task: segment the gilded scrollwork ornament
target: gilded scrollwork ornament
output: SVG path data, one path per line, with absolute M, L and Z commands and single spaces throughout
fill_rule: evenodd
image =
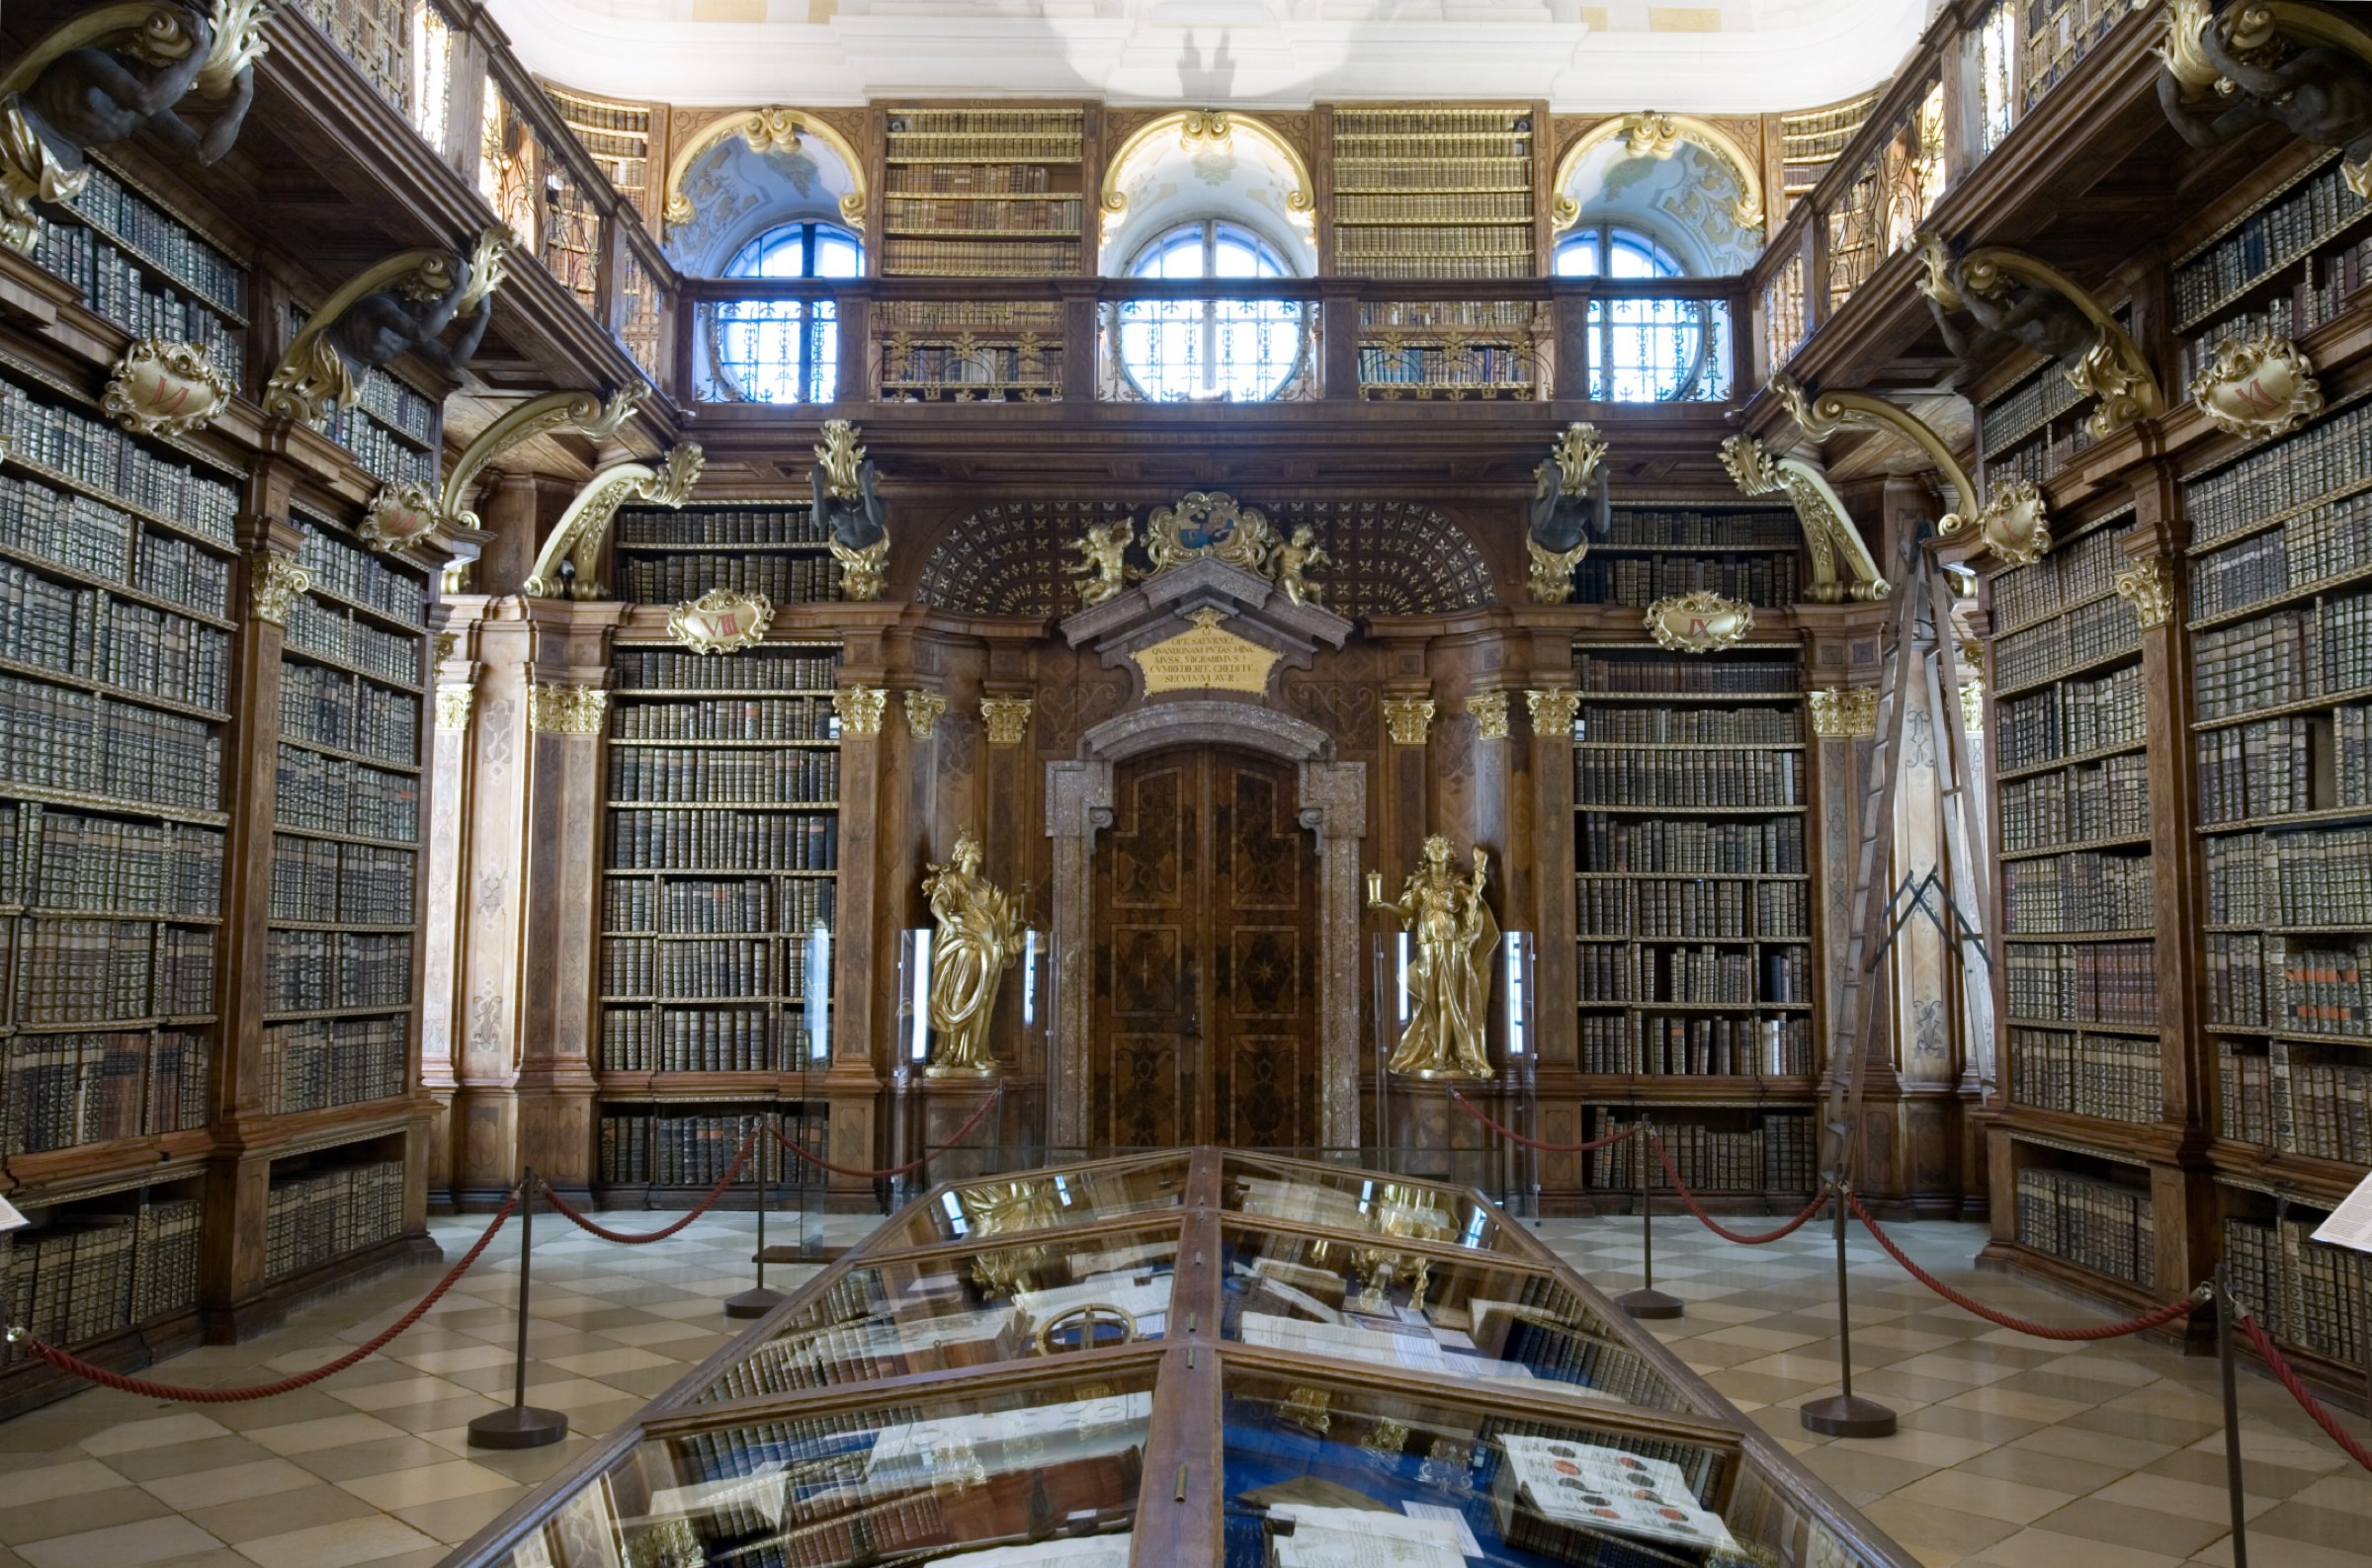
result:
M 368 371 L 410 355 L 458 379 L 476 350 L 491 319 L 491 298 L 506 278 L 506 259 L 518 241 L 509 229 L 498 224 L 481 231 L 468 258 L 439 247 L 407 250 L 381 261 L 352 278 L 306 318 L 266 380 L 264 412 L 320 430 L 334 412 L 356 406 Z M 462 329 L 448 341 L 446 334 L 458 321 Z
M 2164 65 L 2158 80 L 2160 109 L 2171 126 L 2193 147 L 2219 147 L 2269 122 L 2310 144 L 2341 150 L 2340 175 L 2356 197 L 2372 202 L 2372 35 L 2333 10 L 2282 0 L 2242 0 L 2219 10 L 2208 0 L 2169 0 L 2164 38 L 2155 51 Z
M 2189 388 L 2192 399 L 2209 422 L 2226 433 L 2258 440 L 2287 434 L 2323 411 L 2326 402 L 2311 361 L 2292 341 L 2266 333 L 2226 339 L 2217 346 L 2214 360 L 2195 376 Z
M 1467 700 L 1467 711 L 1476 724 L 1477 739 L 1486 741 L 1499 741 L 1509 739 L 1509 695 L 1504 692 L 1476 693 Z
M 1429 697 L 1386 697 L 1381 703 L 1387 729 L 1393 745 L 1421 746 L 1426 744 L 1431 724 L 1436 712 L 1436 703 Z
M 1719 452 L 1724 465 L 1740 492 L 1751 497 L 1783 493 L 1794 510 L 1807 542 L 1814 579 L 1805 596 L 1814 603 L 1866 602 L 1885 598 L 1892 592 L 1846 509 L 1821 469 L 1799 456 L 1780 456 L 1749 436 L 1726 438 Z M 1849 583 L 1838 580 L 1839 558 L 1852 578 Z
M 269 549 L 259 549 L 250 553 L 251 576 L 251 608 L 253 619 L 285 627 L 290 612 L 296 600 L 312 586 L 311 573 L 292 556 Z
M 392 553 L 423 542 L 436 535 L 441 521 L 436 497 L 422 482 L 405 481 L 382 486 L 374 498 L 357 534 L 367 545 L 382 553 Z
M 556 683 L 536 683 L 529 688 L 530 727 L 536 733 L 587 738 L 601 734 L 610 693 L 604 689 Z
M 102 408 L 124 429 L 137 435 L 182 436 L 207 428 L 228 403 L 235 389 L 231 377 L 212 363 L 205 345 L 150 337 L 134 343 L 118 361 L 102 397 Z
M 459 731 L 466 728 L 473 702 L 474 686 L 466 683 L 440 683 L 436 691 L 435 727 L 440 731 Z
M 615 462 L 597 470 L 568 505 L 542 547 L 522 591 L 529 598 L 599 600 L 608 596 L 597 575 L 601 547 L 617 512 L 630 502 L 679 509 L 689 498 L 705 466 L 705 456 L 699 445 L 687 443 L 672 447 L 656 464 L 641 460 Z
M 1611 504 L 1604 465 L 1609 444 L 1592 425 L 1576 422 L 1568 425 L 1553 446 L 1549 456 L 1535 469 L 1527 537 L 1529 595 L 1534 603 L 1561 604 L 1570 600 L 1573 570 L 1595 541 L 1605 539 L 1611 531 Z
M 1645 624 L 1655 642 L 1668 651 L 1695 654 L 1715 652 L 1733 646 L 1750 634 L 1755 624 L 1752 607 L 1743 601 L 1728 599 L 1705 589 L 1656 601 L 1646 612 Z
M 2147 629 L 2162 626 L 2172 618 L 2174 606 L 2171 577 L 2164 557 L 2153 555 L 2137 558 L 2113 576 L 2115 592 L 2129 603 L 2141 627 Z
M 879 601 L 885 588 L 890 543 L 887 504 L 878 493 L 878 469 L 859 442 L 861 433 L 847 420 L 831 420 L 822 426 L 822 443 L 812 449 L 816 459 L 810 478 L 813 512 L 841 573 L 842 599 L 852 602 Z
M 1526 701 L 1535 737 L 1570 740 L 1580 703 L 1580 693 L 1570 688 L 1533 689 L 1526 693 Z
M 1815 737 L 1821 739 L 1846 739 L 1867 738 L 1875 736 L 1880 694 L 1876 687 L 1830 688 L 1813 690 L 1809 695 L 1810 717 Z
M 843 734 L 855 736 L 871 736 L 879 734 L 887 711 L 888 692 L 883 688 L 847 687 L 836 690 L 831 698 Z
M 980 699 L 979 711 L 988 742 L 993 745 L 1018 745 L 1024 739 L 1034 705 L 1034 700 L 1026 697 L 996 697 Z
M 466 503 L 479 476 L 504 454 L 536 438 L 562 433 L 578 434 L 597 446 L 612 439 L 637 408 L 640 390 L 630 387 L 603 397 L 589 391 L 554 391 L 529 398 L 505 411 L 469 442 L 445 478 L 438 505 L 443 521 L 457 528 L 476 530 L 482 522 Z
M 1923 276 L 1918 284 L 1946 344 L 1968 376 L 1977 372 L 1988 354 L 2009 345 L 2058 361 L 2063 374 L 2075 391 L 2100 399 L 2085 428 L 2093 438 L 2104 438 L 2164 412 L 2164 397 L 2144 355 L 2124 328 L 2079 286 L 2039 259 L 2006 247 L 1982 247 L 1955 258 L 1938 235 L 1921 234 Z M 1965 330 L 1955 318 L 1965 312 L 1976 326 Z
M 929 740 L 934 737 L 936 724 L 946 709 L 946 698 L 937 692 L 916 689 L 905 692 L 902 704 L 909 734 L 915 740 Z
M 771 599 L 760 593 L 719 587 L 694 600 L 678 603 L 668 620 L 668 635 L 697 654 L 730 655 L 762 641 L 775 614 Z

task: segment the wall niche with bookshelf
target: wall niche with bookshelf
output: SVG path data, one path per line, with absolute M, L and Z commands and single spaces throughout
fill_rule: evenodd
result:
M 1535 218 L 1535 138 L 1541 118 L 1533 105 L 1462 107 L 1335 107 L 1331 112 L 1333 272 L 1340 276 L 1386 280 L 1499 279 L 1533 277 L 1539 272 Z
M 1580 705 L 1573 732 L 1576 974 L 1579 1083 L 1598 1136 L 1616 1120 L 1652 1113 L 1691 1186 L 1733 1199 L 1811 1191 L 1810 1110 L 1820 1061 L 1815 1030 L 1813 948 L 1805 813 L 1810 794 L 1800 649 L 1795 642 L 1748 642 L 1712 655 L 1679 655 L 1649 644 L 1588 642 L 1575 646 Z M 1637 1165 L 1601 1159 L 1587 1167 L 1588 1187 L 1636 1191 Z
M 835 602 L 841 598 L 838 567 L 829 554 L 829 541 L 805 501 L 754 501 L 674 509 L 645 508 L 621 510 L 614 528 L 615 577 L 621 597 L 631 603 L 674 605 L 720 588 L 762 594 L 775 605 Z
M 702 1162 L 719 1126 L 770 1111 L 805 1128 L 805 1087 L 829 1049 L 809 1032 L 828 1004 L 839 849 L 839 724 L 832 705 L 838 643 L 771 641 L 726 656 L 697 655 L 676 644 L 624 641 L 613 650 L 602 904 L 599 1176 L 612 1201 L 652 1201 L 707 1188 L 723 1170 Z M 724 1161 L 742 1135 L 732 1131 Z
M 1085 113 L 1081 107 L 907 107 L 888 109 L 881 275 L 1023 278 L 1079 276 L 1084 266 Z

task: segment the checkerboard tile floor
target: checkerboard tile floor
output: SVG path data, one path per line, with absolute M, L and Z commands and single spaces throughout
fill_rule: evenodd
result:
M 379 1358 L 300 1392 L 248 1405 L 189 1407 L 97 1389 L 0 1426 L 0 1568 L 426 1568 L 722 1343 L 732 1328 L 719 1302 L 750 1283 L 751 1215 L 706 1216 L 666 1243 L 632 1250 L 540 1224 L 532 1300 L 530 1401 L 567 1413 L 572 1435 L 551 1448 L 505 1454 L 469 1450 L 464 1426 L 509 1398 L 517 1273 L 514 1230 L 422 1324 Z M 1883 1442 L 1827 1443 L 1802 1431 L 1793 1407 L 1834 1388 L 1832 1251 L 1819 1226 L 1765 1249 L 1736 1248 L 1678 1218 L 1658 1223 L 1656 1284 L 1690 1303 L 1685 1319 L 1655 1327 L 1672 1348 L 1930 1568 L 2231 1568 L 2214 1363 L 2129 1341 L 2067 1348 L 2000 1332 L 1929 1295 L 1860 1237 L 1852 1246 L 1856 1389 L 1901 1411 L 1903 1432 Z M 2266 1568 L 2372 1568 L 2372 1483 L 2313 1430 L 2278 1387 L 2251 1375 L 2242 1385 L 2252 1562 Z M 152 1374 L 187 1383 L 245 1383 L 320 1363 L 393 1320 L 442 1270 L 416 1266 L 306 1310 L 273 1336 L 177 1357 Z M 2088 1309 L 1966 1265 L 1985 1238 L 1976 1227 L 1929 1222 L 1894 1230 L 1921 1263 L 1985 1300 L 2051 1323 L 2097 1320 Z M 1611 1294 L 1640 1282 L 1637 1220 L 1547 1220 L 1540 1234 Z M 437 1220 L 449 1258 L 473 1241 L 483 1220 Z M 838 1215 L 821 1222 L 827 1242 L 856 1242 L 873 1221 Z M 638 1212 L 608 1217 L 622 1229 L 649 1229 L 666 1217 Z M 807 1271 L 772 1269 L 769 1282 L 791 1289 Z

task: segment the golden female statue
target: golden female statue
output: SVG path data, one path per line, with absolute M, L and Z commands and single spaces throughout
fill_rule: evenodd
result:
M 990 1075 L 995 1065 L 986 1036 L 1001 977 L 1021 949 L 1024 924 L 1021 899 L 994 886 L 980 872 L 984 851 L 970 830 L 961 833 L 949 864 L 929 866 L 922 886 L 936 923 L 929 1001 L 929 1021 L 938 1040 L 926 1076 Z
M 1492 1077 L 1483 1046 L 1489 991 L 1488 961 L 1501 934 L 1483 898 L 1488 859 L 1479 846 L 1474 852 L 1472 879 L 1462 879 L 1451 871 L 1452 847 L 1438 834 L 1425 841 L 1422 867 L 1410 873 L 1397 902 L 1383 900 L 1381 872 L 1369 872 L 1369 907 L 1394 910 L 1414 939 L 1415 954 L 1405 981 L 1411 1005 L 1408 1022 L 1388 1064 L 1389 1071 L 1430 1079 Z

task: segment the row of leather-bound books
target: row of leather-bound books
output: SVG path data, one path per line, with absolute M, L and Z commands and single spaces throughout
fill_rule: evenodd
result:
M 2160 1043 L 2157 1035 L 2094 1033 L 2013 1027 L 2007 1033 L 2010 1097 L 2015 1103 L 2040 1109 L 2135 1123 L 2154 1122 L 2162 1115 Z
M 1817 1187 L 1814 1118 L 1809 1113 L 1757 1112 L 1746 1118 L 1751 1125 L 1737 1128 L 1674 1119 L 1666 1110 L 1655 1115 L 1655 1131 L 1683 1181 L 1693 1192 L 1748 1192 L 1809 1193 Z M 1637 1191 L 1650 1170 L 1658 1186 L 1667 1181 L 1646 1138 L 1636 1137 L 1589 1154 L 1588 1187 L 1603 1191 Z M 1593 1107 L 1587 1113 L 1585 1137 L 1594 1141 L 1637 1119 L 1640 1113 L 1625 1108 Z
M 404 1170 L 401 1159 L 381 1159 L 303 1171 L 272 1182 L 266 1203 L 265 1275 L 272 1279 L 282 1278 L 394 1238 L 401 1228 Z
M 2364 1323 L 2368 1300 L 2372 1300 L 2372 1272 L 2366 1271 L 2364 1255 L 2312 1240 L 2323 1216 L 2260 1218 L 2235 1214 L 2224 1221 L 2223 1243 L 2233 1291 L 2274 1338 L 2356 1367 L 2365 1360 Z
M 2342 1046 L 2343 1059 L 2305 1059 L 2303 1052 L 2322 1048 L 2274 1039 L 2259 1046 L 2225 1036 L 2217 1041 L 2222 1134 L 2227 1139 L 2357 1166 L 2372 1165 L 2372 1060 Z
M 2110 757 L 2101 762 L 2005 782 L 1999 787 L 2002 850 L 2012 853 L 2043 847 L 2149 835 L 2151 824 L 2147 756 L 2136 752 Z
M 192 1307 L 196 1301 L 202 1205 L 196 1197 L 157 1196 L 143 1190 L 99 1203 L 75 1206 L 54 1225 L 15 1236 L 4 1254 L 8 1321 L 48 1344 L 79 1345 Z M 23 1361 L 27 1354 L 13 1342 L 0 1349 L 0 1362 Z
M 2149 940 L 2074 943 L 2022 942 L 2006 945 L 2003 953 L 2007 1008 L 2010 1017 L 2050 1022 L 2154 1025 L 2160 1013 L 2155 943 Z
M 2145 854 L 2077 852 L 2059 856 L 2008 861 L 2001 867 L 2005 931 L 2011 935 L 2142 931 L 2150 930 L 2155 921 L 2154 862 Z
M 2155 1217 L 2150 1187 L 2047 1167 L 2030 1166 L 2017 1172 L 2015 1187 L 2015 1236 L 2020 1242 L 2098 1274 L 2138 1284 L 2152 1284 L 2155 1271 Z

